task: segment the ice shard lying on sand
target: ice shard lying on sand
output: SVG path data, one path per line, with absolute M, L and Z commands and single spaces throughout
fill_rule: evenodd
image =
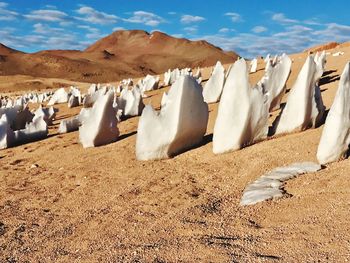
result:
M 309 56 L 306 60 L 290 92 L 285 106 L 274 122 L 273 127 L 273 133 L 277 134 L 288 133 L 296 131 L 302 131 L 310 128 L 319 126 L 322 122 L 325 111 L 325 107 L 323 103 L 320 90 L 316 83 L 318 81 L 316 64 L 312 56 Z
M 225 84 L 218 109 L 218 113 L 214 128 L 213 137 L 213 152 L 217 154 L 240 149 L 247 145 L 266 138 L 268 131 L 268 116 L 269 118 L 267 96 L 263 93 L 262 89 L 258 86 L 252 88 L 249 83 L 247 65 L 245 59 L 239 59 L 233 66 Z
M 197 83 L 196 79 L 190 76 L 181 76 L 172 86 L 168 92 L 166 104 L 158 114 L 149 104 L 144 108 L 138 126 L 136 145 L 136 155 L 138 160 L 147 160 L 168 158 L 201 142 L 206 131 L 208 119 L 208 106 L 203 99 L 201 86 Z
M 98 146 L 110 143 L 116 141 L 118 137 L 119 133 L 117 126 L 116 112 L 113 107 L 113 101 L 114 95 L 112 91 L 110 91 L 105 95 L 100 96 L 94 104 L 92 108 L 88 113 L 82 120 L 82 124 L 79 129 L 79 138 L 84 148 Z
M 251 205 L 267 200 L 282 197 L 284 192 L 283 188 L 286 181 L 295 177 L 302 174 L 311 173 L 316 172 L 322 168 L 319 164 L 310 162 L 303 162 L 301 163 L 295 163 L 288 166 L 276 168 L 269 172 L 265 174 L 249 185 L 245 189 L 242 197 L 240 203 L 241 206 L 247 205 Z
M 350 62 L 348 62 L 345 67 L 340 79 L 339 86 L 332 105 L 330 109 L 324 126 L 317 153 L 317 158 L 320 163 L 324 164 L 336 161 L 345 157 L 349 154 L 350 138 Z
M 208 103 L 214 103 L 219 101 L 222 92 L 225 79 L 225 75 L 224 68 L 220 62 L 218 61 L 215 66 L 211 76 L 204 86 L 203 93 L 204 101 Z

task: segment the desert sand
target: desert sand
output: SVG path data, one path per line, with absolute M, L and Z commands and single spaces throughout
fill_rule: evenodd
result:
M 136 133 L 139 117 L 130 118 L 119 123 L 120 136 L 117 142 L 94 148 L 84 149 L 78 141 L 78 132 L 60 135 L 57 131 L 60 120 L 71 117 L 79 112 L 79 108 L 68 109 L 66 104 L 58 106 L 59 110 L 56 120 L 49 130 L 51 136 L 44 140 L 0 151 L 0 259 L 4 262 L 345 262 L 350 259 L 350 227 L 349 223 L 350 195 L 349 160 L 333 163 L 316 173 L 303 175 L 286 183 L 286 197 L 245 207 L 239 206 L 243 190 L 247 185 L 274 168 L 297 162 L 316 161 L 316 153 L 323 126 L 303 132 L 275 137 L 237 151 L 215 156 L 212 151 L 212 135 L 218 103 L 209 105 L 209 120 L 207 133 L 202 144 L 171 159 L 159 161 L 137 161 L 135 155 Z M 337 57 L 327 56 L 327 69 L 320 83 L 324 102 L 328 110 L 333 100 L 338 84 L 339 76 L 350 57 L 350 47 L 337 47 L 329 52 L 345 51 L 345 55 Z M 287 84 L 290 89 L 308 53 L 293 54 L 292 72 Z M 167 88 L 149 92 L 145 103 L 159 109 L 162 94 Z M 250 75 L 251 84 L 256 83 L 264 73 L 263 60 L 259 60 L 257 72 Z M 204 71 L 204 78 L 209 78 L 210 68 Z M 87 87 L 88 83 L 75 83 L 82 88 Z M 52 80 L 58 83 L 69 83 L 62 79 Z M 17 87 L 17 93 L 23 92 L 27 88 Z M 271 123 L 279 111 L 270 116 Z

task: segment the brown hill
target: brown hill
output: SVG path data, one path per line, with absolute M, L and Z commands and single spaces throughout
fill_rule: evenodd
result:
M 9 55 L 15 53 L 23 53 L 21 52 L 16 50 L 8 47 L 0 43 L 0 55 L 3 56 Z
M 218 59 L 223 63 L 233 62 L 237 58 L 237 54 L 234 53 L 231 55 L 224 52 L 219 48 L 212 45 L 205 41 L 192 41 L 182 38 L 175 38 L 163 33 L 157 31 L 150 34 L 144 31 L 137 30 L 131 31 L 118 31 L 98 41 L 83 52 L 95 56 L 95 60 L 105 59 L 106 53 L 111 54 L 114 59 L 120 59 L 129 64 L 136 64 L 142 68 L 148 68 L 157 73 L 163 72 L 169 68 L 182 67 L 186 67 L 209 66 L 215 64 Z
M 47 50 L 29 54 L 16 51 L 2 45 L 0 48 L 1 61 L 0 66 L 0 75 L 13 75 L 17 74 L 28 75 L 35 77 L 42 77 L 61 78 L 78 81 L 95 82 L 108 82 L 117 80 L 128 77 L 136 77 L 144 75 L 148 73 L 155 74 L 159 74 L 164 72 L 169 68 L 198 67 L 209 66 L 214 64 L 219 60 L 223 63 L 234 62 L 237 58 L 237 54 L 232 52 L 225 52 L 219 48 L 212 45 L 205 41 L 192 41 L 185 39 L 175 38 L 160 32 L 155 32 L 151 34 L 140 30 L 134 30 L 128 31 L 125 30 L 121 31 L 117 31 L 106 37 L 98 41 L 83 51 L 73 50 Z
M 312 47 L 305 50 L 303 51 L 305 52 L 309 52 L 313 53 L 322 51 L 331 49 L 335 48 L 340 45 L 339 43 L 335 42 L 330 42 L 328 43 Z

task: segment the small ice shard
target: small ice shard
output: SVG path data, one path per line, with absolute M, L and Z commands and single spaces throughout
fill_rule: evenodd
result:
M 47 137 L 48 131 L 47 124 L 44 119 L 43 116 L 35 116 L 32 122 L 28 123 L 25 128 L 20 130 L 14 131 L 14 133 L 15 143 L 22 144 L 26 142 L 29 142 L 39 140 Z
M 124 79 L 119 83 L 123 86 L 127 86 L 125 87 L 133 86 L 133 79 L 129 78 L 130 79 Z
M 144 79 L 140 79 L 140 82 L 139 80 L 138 85 L 142 92 L 150 91 L 153 90 L 158 89 L 159 79 L 159 77 L 155 77 L 150 75 L 147 75 Z
M 67 92 L 66 92 L 64 88 L 59 88 L 61 89 L 56 90 L 54 94 L 52 96 L 47 105 L 50 106 L 54 105 L 55 104 L 63 103 L 67 103 L 68 101 L 69 96 Z
M 195 77 L 197 79 L 201 78 L 202 77 L 202 73 L 200 68 L 197 68 L 197 70 L 195 74 L 192 76 Z
M 142 98 L 141 90 L 136 86 L 130 90 L 126 88 L 123 89 L 121 93 L 119 98 L 117 98 L 117 104 L 118 110 L 122 110 L 124 116 L 137 116 L 141 114 L 144 107 L 144 104 Z
M 95 84 L 91 84 L 87 91 L 88 94 L 92 94 L 96 92 L 97 90 L 97 85 Z
M 316 64 L 312 56 L 309 56 L 306 61 L 299 74 L 290 92 L 285 106 L 282 110 L 280 114 L 273 123 L 273 133 L 277 134 L 288 133 L 295 131 L 302 131 L 312 127 L 317 127 L 321 124 L 325 111 L 325 107 L 323 103 L 320 90 L 316 83 L 318 81 L 316 71 L 317 73 Z
M 18 112 L 23 110 L 23 107 L 18 105 L 16 105 L 8 107 L 0 108 L 0 116 L 5 115 L 6 115 L 8 123 L 11 125 L 13 124 L 17 116 Z
M 14 134 L 8 122 L 8 120 L 6 114 L 3 114 L 0 119 L 0 149 L 5 149 L 11 146 L 12 143 L 13 145 L 14 138 Z
M 59 110 L 52 107 L 52 106 L 49 108 L 43 108 L 41 104 L 38 109 L 34 112 L 35 117 L 37 117 L 42 116 L 44 120 L 47 124 L 48 125 L 52 125 L 52 123 L 56 116 L 56 112 Z
M 113 99 L 114 95 L 111 91 L 104 95 L 100 96 L 94 104 L 92 108 L 85 117 L 82 118 L 82 124 L 79 128 L 79 138 L 84 148 L 98 146 L 110 143 L 116 141 L 118 137 L 119 133 L 117 126 L 116 112 L 113 107 Z
M 267 200 L 275 198 L 279 198 L 283 196 L 284 191 L 283 186 L 284 186 L 284 182 L 297 176 L 302 174 L 318 172 L 321 168 L 321 165 L 311 162 L 303 162 L 299 163 L 295 163 L 288 166 L 276 168 L 269 172 L 265 174 L 252 183 L 247 186 L 244 191 L 241 199 L 240 206 L 251 205 Z
M 218 113 L 214 128 L 213 137 L 213 152 L 217 154 L 240 149 L 247 145 L 266 138 L 268 131 L 268 104 L 267 97 L 258 86 L 252 88 L 249 83 L 247 65 L 245 59 L 241 59 L 235 62 L 225 83 L 218 110 Z
M 89 108 L 93 106 L 94 104 L 98 99 L 100 97 L 106 94 L 107 90 L 106 88 L 100 88 L 94 92 L 90 94 L 91 93 L 86 94 L 83 100 L 83 104 L 82 102 L 84 108 Z
M 68 108 L 76 107 L 80 105 L 82 101 L 80 90 L 74 87 L 71 87 L 70 90 L 70 96 L 68 102 Z
M 170 79 L 170 84 L 173 84 L 180 76 L 180 70 L 177 68 L 175 69 L 171 72 Z
M 11 129 L 13 130 L 17 130 L 24 129 L 28 123 L 32 122 L 34 116 L 35 115 L 30 112 L 28 107 L 26 105 L 23 110 L 17 112 L 17 114 L 15 119 L 11 125 Z
M 317 158 L 320 163 L 324 164 L 336 161 L 346 157 L 349 152 L 350 140 L 350 62 L 348 62 L 345 67 L 340 79 L 339 86 L 332 105 L 329 111 L 323 130 L 317 152 Z
M 61 121 L 59 127 L 58 131 L 60 134 L 67 133 L 74 131 L 77 131 L 81 125 L 81 121 L 80 120 L 79 115 L 72 118 L 64 120 Z
M 318 52 L 317 52 L 314 58 L 314 60 L 316 64 L 316 75 L 315 77 L 317 81 L 321 78 L 325 70 L 326 60 L 326 54 L 324 50 L 320 55 Z
M 221 61 L 218 61 L 215 66 L 211 76 L 204 86 L 203 93 L 204 101 L 208 103 L 214 103 L 219 101 L 223 88 L 225 77 L 225 72 L 224 68 L 220 62 Z
M 255 73 L 257 70 L 257 65 L 258 61 L 255 57 L 250 63 L 250 68 L 251 66 L 250 71 L 250 73 Z
M 163 79 L 164 86 L 168 86 L 172 83 L 170 83 L 171 75 L 171 70 L 169 69 L 168 71 L 164 73 L 164 81 Z
M 71 108 L 79 106 L 79 97 L 75 96 L 76 95 L 71 95 L 68 101 L 68 108 Z
M 335 57 L 344 55 L 344 52 L 338 51 L 340 52 L 333 53 L 333 54 L 331 55 Z
M 203 99 L 201 86 L 196 81 L 196 79 L 190 76 L 181 76 L 172 86 L 168 93 L 166 105 L 158 114 L 149 104 L 145 107 L 140 118 L 137 132 L 136 147 L 136 156 L 138 160 L 148 160 L 169 158 L 180 152 L 190 148 L 202 141 L 204 135 L 206 131 L 208 119 L 208 106 Z
M 89 118 L 89 115 L 92 109 L 93 108 L 82 108 L 77 116 L 64 120 L 63 119 L 60 123 L 60 125 L 58 128 L 58 133 L 66 133 L 75 131 L 79 130 L 79 128 L 81 125 L 84 118 Z
M 292 62 L 288 56 L 284 54 L 281 58 L 279 62 L 275 66 L 271 66 L 266 72 L 264 76 L 258 85 L 261 85 L 264 91 L 268 93 L 269 107 L 269 112 L 279 109 L 282 98 L 284 96 L 286 89 L 286 83 L 290 74 L 291 70 L 291 66 Z

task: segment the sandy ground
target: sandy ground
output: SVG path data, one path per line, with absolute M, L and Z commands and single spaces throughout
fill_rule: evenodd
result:
M 273 168 L 301 161 L 316 161 L 316 151 L 323 127 L 267 140 L 235 152 L 219 155 L 212 154 L 212 133 L 217 111 L 217 104 L 211 104 L 207 135 L 202 144 L 169 160 L 141 162 L 135 160 L 135 145 L 138 117 L 128 119 L 118 124 L 121 134 L 117 142 L 101 147 L 85 149 L 79 143 L 78 132 L 61 135 L 56 134 L 60 120 L 78 114 L 79 108 L 68 110 L 66 105 L 59 105 L 60 112 L 54 126 L 50 127 L 50 137 L 44 140 L 0 151 L 0 262 L 345 262 L 350 259 L 350 176 L 349 171 L 350 159 L 331 164 L 318 173 L 305 175 L 289 181 L 285 188 L 289 195 L 284 198 L 270 201 L 247 207 L 240 207 L 239 202 L 245 186 Z M 322 95 L 328 110 L 332 102 L 338 85 L 338 78 L 350 56 L 350 49 L 346 48 L 344 57 L 328 57 L 327 71 L 321 82 Z M 306 55 L 294 55 L 293 71 L 288 82 L 290 88 L 304 61 Z M 150 97 L 145 101 L 159 108 L 162 92 L 167 89 L 150 92 Z M 255 83 L 263 74 L 263 69 L 251 75 L 251 82 Z M 264 67 L 260 61 L 259 68 Z

